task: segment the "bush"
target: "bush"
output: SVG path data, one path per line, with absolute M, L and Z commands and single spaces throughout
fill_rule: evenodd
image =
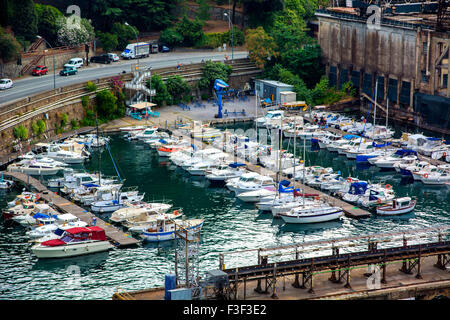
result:
M 174 76 L 169 76 L 165 83 L 167 88 L 168 93 L 171 95 L 172 99 L 172 104 L 178 104 L 180 99 L 184 95 L 190 94 L 192 90 L 189 84 L 180 76 L 176 75 Z
M 209 96 L 211 95 L 205 93 L 201 94 L 201 99 L 203 100 L 207 100 L 211 97 Z
M 80 129 L 79 128 L 77 121 L 73 119 L 73 121 L 72 119 L 70 123 L 72 130 Z
M 106 33 L 100 32 L 102 31 L 98 31 L 97 30 L 96 35 L 101 43 L 101 45 L 104 51 L 107 52 L 111 51 L 115 49 L 119 46 L 118 36 L 116 34 Z
M 104 89 L 97 93 L 96 97 L 97 105 L 97 109 L 99 117 L 106 119 L 113 119 L 115 114 L 117 110 L 117 99 L 111 91 L 106 89 Z
M 66 114 L 62 114 L 61 117 L 61 121 L 60 123 L 62 128 L 63 128 L 67 125 L 68 121 L 68 115 Z
M 97 89 L 97 85 L 94 83 L 90 81 L 86 84 L 85 89 L 90 92 L 95 92 Z
M 170 47 L 175 47 L 180 46 L 183 42 L 183 37 L 180 33 L 179 34 L 175 28 L 167 28 L 161 32 L 159 40 L 159 43 L 166 45 Z
M 151 88 L 156 90 L 156 95 L 153 100 L 154 103 L 161 107 L 168 103 L 172 101 L 172 98 L 167 89 L 167 87 L 160 76 L 158 75 L 154 75 L 151 79 Z M 150 80 L 147 80 L 146 86 L 150 88 Z
M 81 99 L 82 105 L 85 109 L 89 107 L 89 96 L 83 96 Z
M 39 128 L 37 124 L 38 123 L 33 122 L 31 126 L 32 132 L 34 136 L 38 136 L 39 134 Z
M 0 27 L 0 60 L 1 60 L 5 63 L 19 58 L 20 56 L 21 46 L 17 40 L 15 38 L 8 34 L 4 32 L 3 28 Z
M 215 80 L 220 79 L 226 82 L 228 81 L 228 78 L 232 72 L 232 66 L 219 62 L 206 61 L 205 65 L 203 69 L 203 74 L 201 79 L 200 79 L 198 84 L 199 88 L 212 89 Z
M 28 139 L 28 129 L 23 126 L 24 125 L 19 125 L 18 127 L 14 127 L 13 132 L 14 137 L 23 141 L 27 139 Z

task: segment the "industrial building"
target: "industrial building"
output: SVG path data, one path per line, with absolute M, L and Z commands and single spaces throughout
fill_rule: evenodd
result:
M 330 84 L 340 88 L 346 81 L 351 81 L 356 89 L 361 99 L 361 110 L 366 111 L 374 96 L 375 86 L 377 82 L 377 105 L 385 112 L 389 103 L 389 117 L 403 122 L 446 134 L 450 134 L 450 86 L 448 82 L 449 65 L 450 27 L 448 11 L 448 0 L 441 0 L 437 2 L 415 2 L 406 3 L 387 1 L 377 4 L 377 8 L 366 2 L 349 0 L 344 3 L 331 3 L 337 6 L 320 9 L 316 12 L 319 27 L 318 34 L 318 41 L 321 47 L 323 60 L 326 66 L 326 71 Z
M 255 79 L 255 91 L 257 96 L 261 99 L 270 99 L 271 103 L 278 104 L 288 101 L 282 98 L 282 92 L 287 92 L 292 93 L 294 87 L 291 85 L 283 83 L 278 81 L 270 80 Z

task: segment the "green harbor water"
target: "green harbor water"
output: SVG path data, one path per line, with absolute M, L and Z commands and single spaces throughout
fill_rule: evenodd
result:
M 211 187 L 205 178 L 193 177 L 181 169 L 173 167 L 168 160 L 163 160 L 144 143 L 124 140 L 120 134 L 113 134 L 110 149 L 122 177 L 126 179 L 125 186 L 138 186 L 140 192 L 145 192 L 145 200 L 170 200 L 175 207 L 182 207 L 187 218 L 203 218 L 205 222 L 203 228 L 199 259 L 200 274 L 208 270 L 219 268 L 218 253 L 237 250 L 272 246 L 314 240 L 383 232 L 392 232 L 434 226 L 440 224 L 450 224 L 450 187 L 428 187 L 419 182 L 410 183 L 401 179 L 401 175 L 393 171 L 383 172 L 376 168 L 356 168 L 355 161 L 324 150 L 311 150 L 311 144 L 307 144 L 307 165 L 321 165 L 342 171 L 343 176 L 350 175 L 376 183 L 380 182 L 392 185 L 397 196 L 413 196 L 418 200 L 415 212 L 397 217 L 383 218 L 375 215 L 359 220 L 344 217 L 339 221 L 310 225 L 284 225 L 281 220 L 273 220 L 271 214 L 259 213 L 253 205 L 240 202 L 228 189 Z M 164 285 L 164 274 L 174 273 L 174 247 L 172 241 L 159 244 L 144 244 L 136 248 L 114 249 L 109 252 L 58 260 L 38 260 L 30 251 L 31 246 L 23 228 L 0 223 L 0 299 L 110 299 L 117 287 L 131 291 Z M 225 259 L 226 268 L 256 263 L 255 256 L 235 255 Z M 104 149 L 101 153 L 101 172 L 106 175 L 115 175 L 115 170 L 108 152 Z M 11 200 L 21 191 L 17 189 L 0 195 L 1 208 L 6 207 L 6 202 Z M 84 167 L 90 171 L 96 171 L 98 167 L 96 151 Z M 299 153 L 303 151 L 299 142 Z M 291 150 L 292 143 L 286 142 Z M 252 124 L 240 126 L 248 128 Z

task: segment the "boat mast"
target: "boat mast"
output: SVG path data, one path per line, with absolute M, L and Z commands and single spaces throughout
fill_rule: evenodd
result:
M 279 182 L 278 189 L 278 194 L 281 194 L 279 193 L 281 178 L 281 159 L 282 141 L 282 120 L 283 116 L 280 116 L 280 128 L 279 149 L 279 156 L 278 173 L 277 171 L 278 179 L 278 184 Z
M 378 76 L 376 80 L 375 90 L 374 105 L 375 103 L 374 111 L 373 128 L 372 132 L 373 134 L 373 142 L 375 142 L 375 123 L 376 117 L 377 101 L 377 94 L 378 80 Z
M 293 194 L 295 200 L 295 170 L 296 164 L 295 160 L 296 154 L 296 116 L 294 116 L 294 143 L 293 160 L 293 167 L 294 165 L 293 174 Z
M 98 158 L 98 164 L 99 182 L 99 186 L 101 186 L 101 152 L 99 146 L 99 135 L 98 118 L 98 114 L 96 111 L 96 122 L 97 138 L 97 142 L 98 154 L 97 152 Z
M 303 198 L 302 200 L 304 206 L 305 204 L 305 176 L 306 158 L 306 136 L 304 136 L 303 139 L 304 143 L 303 150 L 303 184 Z
M 389 108 L 389 98 L 387 98 L 387 104 L 386 119 L 386 131 L 387 133 L 388 124 Z

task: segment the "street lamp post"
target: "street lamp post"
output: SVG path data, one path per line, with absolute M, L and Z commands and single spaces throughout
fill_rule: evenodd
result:
M 228 13 L 225 12 L 224 15 L 225 16 L 227 17 L 229 21 L 229 25 L 231 25 L 232 37 L 232 62 L 233 64 L 234 54 L 234 27 L 232 21 L 231 23 L 231 19 Z
M 123 23 L 127 26 L 131 27 L 134 32 L 136 36 L 136 43 L 138 43 L 138 36 L 134 28 L 132 28 L 127 22 Z M 138 69 L 139 71 L 140 64 L 139 55 L 137 55 L 138 62 L 137 65 L 138 65 Z M 136 51 L 136 46 L 135 49 Z M 136 53 L 137 54 L 137 50 Z
M 53 62 L 53 67 L 54 83 L 54 89 L 56 89 L 56 78 L 55 61 L 55 57 L 54 50 L 52 50 Z M 42 39 L 46 42 L 48 46 L 50 46 L 51 49 L 53 49 L 53 48 L 48 41 L 44 38 L 38 35 L 37 38 Z

